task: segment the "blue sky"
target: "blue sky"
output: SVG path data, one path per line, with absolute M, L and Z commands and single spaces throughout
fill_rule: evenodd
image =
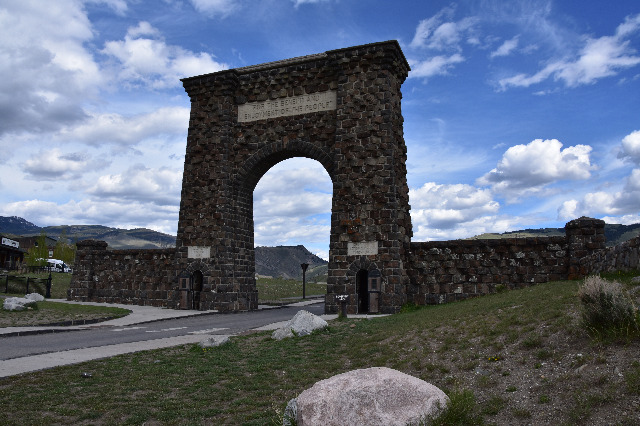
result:
M 20 216 L 38 225 L 95 224 L 124 228 L 143 227 L 176 234 L 190 103 L 179 78 L 385 40 L 398 40 L 413 70 L 402 88 L 414 241 L 455 239 L 525 228 L 562 227 L 569 220 L 584 215 L 624 224 L 640 222 L 640 5 L 637 0 L 595 1 L 527 1 L 239 0 L 58 0 L 54 2 L 0 0 L 0 216 Z M 274 167 L 260 181 L 254 193 L 255 245 L 303 244 L 326 259 L 328 252 L 331 181 L 320 164 L 308 159 L 290 159 Z

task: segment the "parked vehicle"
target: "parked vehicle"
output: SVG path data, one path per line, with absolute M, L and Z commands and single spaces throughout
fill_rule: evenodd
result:
M 46 259 L 46 267 L 48 268 L 53 272 L 57 272 L 72 273 L 72 268 L 71 268 L 65 263 L 61 260 L 57 259 Z

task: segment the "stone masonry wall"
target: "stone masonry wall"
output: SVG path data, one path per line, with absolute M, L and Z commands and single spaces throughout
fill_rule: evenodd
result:
M 565 224 L 566 236 L 534 238 L 483 240 L 466 240 L 411 243 L 411 252 L 407 268 L 411 281 L 408 291 L 410 295 L 409 300 L 419 305 L 444 303 L 495 292 L 499 285 L 512 289 L 550 281 L 580 278 L 592 273 L 593 262 L 582 261 L 593 253 L 601 253 L 605 248 L 604 221 L 582 217 Z
M 603 272 L 626 271 L 640 270 L 640 235 L 621 244 L 597 251 L 581 259 L 580 263 L 580 267 L 591 274 L 598 274 Z
M 76 260 L 67 299 L 72 300 L 158 306 L 167 306 L 168 301 L 173 299 L 174 290 L 170 276 L 173 272 L 172 267 L 175 255 L 175 249 L 107 250 L 107 243 L 103 241 L 86 240 L 77 242 Z

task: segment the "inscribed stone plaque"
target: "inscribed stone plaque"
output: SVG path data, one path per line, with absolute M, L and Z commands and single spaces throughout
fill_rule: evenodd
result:
M 205 259 L 211 257 L 211 246 L 188 246 L 188 258 L 193 259 Z
M 240 123 L 280 117 L 324 111 L 335 110 L 337 107 L 337 91 L 331 90 L 312 94 L 293 96 L 271 100 L 247 103 L 238 106 L 238 122 Z
M 348 248 L 347 246 L 348 251 L 347 255 L 351 256 L 368 255 L 378 255 L 378 241 L 372 241 L 370 242 L 348 242 Z

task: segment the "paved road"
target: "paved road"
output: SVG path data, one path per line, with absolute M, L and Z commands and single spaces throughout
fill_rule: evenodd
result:
M 300 310 L 304 309 L 317 315 L 322 315 L 324 307 L 323 302 L 312 305 L 301 307 L 288 306 L 278 309 L 270 309 L 248 312 L 229 314 L 214 314 L 183 318 L 178 318 L 126 326 L 95 326 L 87 329 L 53 333 L 22 336 L 13 336 L 0 338 L 0 360 L 6 360 L 48 353 L 134 342 L 139 342 L 190 335 L 196 336 L 200 335 L 204 341 L 207 335 L 232 335 L 278 322 L 289 320 Z

